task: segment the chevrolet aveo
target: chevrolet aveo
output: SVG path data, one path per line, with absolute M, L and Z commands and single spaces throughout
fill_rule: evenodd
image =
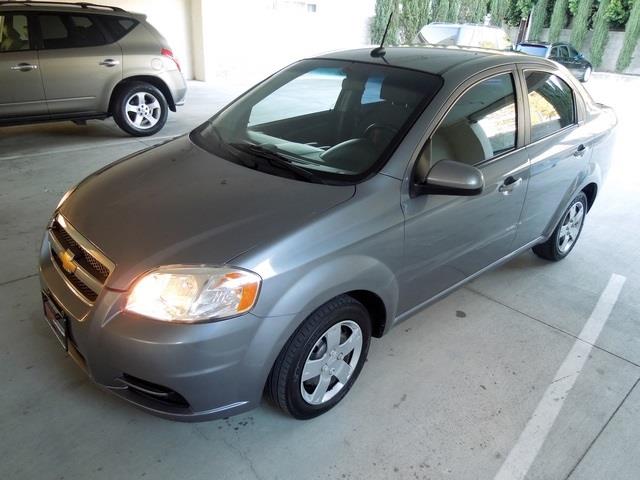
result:
M 573 249 L 608 168 L 615 116 L 612 110 L 595 102 L 566 69 L 546 60 L 510 53 L 428 47 L 392 49 L 373 57 L 368 49 L 336 53 L 295 63 L 251 89 L 189 134 L 127 157 L 92 174 L 63 197 L 48 226 L 39 259 L 44 315 L 66 350 L 96 383 L 147 411 L 173 419 L 196 420 L 229 416 L 258 406 L 265 389 L 277 405 L 296 418 L 311 418 L 329 410 L 348 393 L 364 365 L 371 337 L 380 337 L 395 325 L 477 275 L 530 248 L 544 259 L 561 260 Z

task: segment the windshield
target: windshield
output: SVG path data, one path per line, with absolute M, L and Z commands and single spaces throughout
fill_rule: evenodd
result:
M 547 50 L 547 46 L 524 45 L 517 45 L 517 51 L 522 52 L 527 54 L 541 57 L 545 57 Z
M 431 44 L 448 45 L 458 45 L 458 38 L 460 31 L 460 27 L 454 26 L 445 26 L 427 25 L 421 30 L 419 34 L 423 42 Z
M 283 70 L 252 89 L 204 124 L 192 132 L 192 139 L 198 145 L 227 160 L 272 174 L 321 183 L 353 183 L 365 178 L 381 168 L 409 128 L 440 87 L 442 80 L 438 76 L 416 71 L 372 64 L 332 60 L 305 60 Z

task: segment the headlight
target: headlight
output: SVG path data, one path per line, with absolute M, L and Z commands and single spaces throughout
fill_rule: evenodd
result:
M 159 320 L 181 322 L 196 322 L 211 319 L 221 319 L 244 313 L 250 310 L 255 303 L 258 295 L 261 279 L 257 274 L 243 270 L 230 268 L 198 267 L 163 267 L 148 273 L 137 281 L 127 299 L 126 310 Z

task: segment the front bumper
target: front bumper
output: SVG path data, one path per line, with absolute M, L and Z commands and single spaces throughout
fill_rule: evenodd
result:
M 126 293 L 104 288 L 92 305 L 83 300 L 61 276 L 51 257 L 49 242 L 45 235 L 40 256 L 40 274 L 41 288 L 68 317 L 68 335 L 69 353 L 94 382 L 131 403 L 154 414 L 175 420 L 194 421 L 230 416 L 256 407 L 260 402 L 265 382 L 271 367 L 286 338 L 293 318 L 288 316 L 262 318 L 249 314 L 222 321 L 200 324 L 174 324 L 150 319 L 123 311 Z

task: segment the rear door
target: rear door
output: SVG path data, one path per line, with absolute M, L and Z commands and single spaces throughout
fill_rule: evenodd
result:
M 527 114 L 527 150 L 531 160 L 530 179 L 521 221 L 516 240 L 516 246 L 525 244 L 549 232 L 554 227 L 554 221 L 570 200 L 586 169 L 591 151 L 590 135 L 586 126 L 580 123 L 581 109 L 570 83 L 562 78 L 560 73 L 550 68 L 534 67 L 523 69 L 523 87 L 527 93 L 525 107 Z
M 40 34 L 40 47 L 39 56 L 47 104 L 52 115 L 74 113 L 102 113 L 106 110 L 112 89 L 122 78 L 122 52 L 120 46 L 111 40 L 109 34 L 99 22 L 99 16 L 73 12 L 68 14 L 58 13 L 42 13 L 38 15 L 38 23 Z
M 30 28 L 31 17 L 23 13 L 9 13 L 0 16 L 0 121 L 19 116 L 28 116 L 47 115 L 47 109 L 38 58 Z
M 424 172 L 443 159 L 453 160 L 474 165 L 482 171 L 486 183 L 482 193 L 474 196 L 425 195 L 412 198 L 407 192 L 402 201 L 405 214 L 405 267 L 401 276 L 402 283 L 400 304 L 403 311 L 407 311 L 468 277 L 510 253 L 524 201 L 528 178 L 529 162 L 524 147 L 524 136 L 517 127 L 522 124 L 523 114 L 518 94 L 519 82 L 514 68 L 467 83 L 462 92 L 425 145 L 416 164 L 425 161 Z

